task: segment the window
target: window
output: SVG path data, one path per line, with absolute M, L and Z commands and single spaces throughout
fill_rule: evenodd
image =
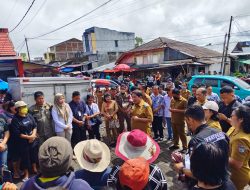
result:
M 207 85 L 211 85 L 213 87 L 218 87 L 218 80 L 216 79 L 205 79 L 205 80 L 204 84 Z
M 222 80 L 221 83 L 221 87 L 228 86 L 230 86 L 234 89 L 238 89 L 238 88 L 235 84 L 231 82 L 226 80 Z
M 115 40 L 115 47 L 118 47 L 118 40 Z
M 195 79 L 193 84 L 198 85 L 202 84 L 203 78 L 197 78 Z

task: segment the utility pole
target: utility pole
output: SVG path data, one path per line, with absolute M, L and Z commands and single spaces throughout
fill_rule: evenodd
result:
M 30 56 L 29 49 L 27 41 L 27 40 L 26 36 L 25 39 L 26 47 L 28 56 L 28 60 L 30 63 Z
M 233 19 L 233 16 L 231 16 L 230 19 L 229 29 L 228 34 L 227 43 L 225 51 L 225 55 L 224 62 L 223 67 L 224 65 L 223 70 L 223 74 L 222 72 L 223 76 L 225 74 L 225 70 L 227 61 L 228 50 L 230 38 L 231 31 L 231 27 Z
M 225 49 L 226 41 L 227 37 L 227 33 L 226 33 L 224 38 L 223 49 L 222 59 L 221 64 L 220 72 L 222 73 L 223 67 L 224 69 L 224 63 Z

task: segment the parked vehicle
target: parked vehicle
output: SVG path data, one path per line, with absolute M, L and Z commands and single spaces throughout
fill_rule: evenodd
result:
M 218 94 L 219 96 L 220 94 L 220 89 L 224 86 L 230 86 L 235 90 L 235 94 L 239 96 L 242 100 L 243 99 L 250 95 L 250 85 L 238 78 L 230 76 L 214 75 L 196 75 L 191 77 L 193 78 L 189 81 L 188 87 L 191 91 L 191 86 L 194 84 L 198 84 L 211 85 L 213 89 L 213 92 Z
M 88 93 L 89 93 L 88 90 L 91 86 L 91 81 L 89 80 L 85 80 L 72 77 L 29 77 L 25 78 L 8 78 L 9 90 L 9 91 L 12 95 L 12 96 L 15 101 L 22 100 L 29 104 L 30 105 L 34 104 L 34 93 L 37 91 L 43 91 L 46 97 L 45 96 L 47 102 L 53 103 L 54 101 L 54 96 L 56 93 L 60 93 L 64 94 L 67 102 L 71 101 L 73 91 L 79 91 L 81 94 L 81 98 L 85 98 Z

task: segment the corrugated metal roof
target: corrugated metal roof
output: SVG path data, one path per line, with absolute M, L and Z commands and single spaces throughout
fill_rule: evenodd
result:
M 151 50 L 164 48 L 168 47 L 170 48 L 181 52 L 197 58 L 204 57 L 217 57 L 222 56 L 222 54 L 216 51 L 211 50 L 206 48 L 190 44 L 178 41 L 172 40 L 164 37 L 160 37 L 156 39 L 155 39 L 136 48 L 129 51 L 127 52 L 130 53 L 145 51 Z
M 8 29 L 5 28 L 1 28 L 0 31 L 0 56 L 16 56 L 16 51 L 15 53 L 14 48 L 12 43 L 9 37 L 8 33 Z

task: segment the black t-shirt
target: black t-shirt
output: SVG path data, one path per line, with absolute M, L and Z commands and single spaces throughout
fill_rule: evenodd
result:
M 226 181 L 222 186 L 221 186 L 217 188 L 211 189 L 208 190 L 236 190 L 235 186 L 234 185 L 231 180 Z M 196 186 L 190 189 L 191 190 L 206 190 L 206 189 L 199 187 Z
M 189 107 L 193 105 L 197 100 L 195 96 L 190 96 L 192 97 L 189 97 L 187 105 Z
M 188 145 L 189 153 L 190 155 L 194 147 L 198 145 L 199 143 L 204 142 L 207 137 L 210 137 L 216 134 L 219 134 L 220 130 L 219 132 L 217 129 L 209 127 L 205 124 L 204 124 L 197 128 L 192 137 Z M 218 141 L 217 143 L 225 152 L 225 154 L 228 154 L 229 148 L 229 140 L 227 136 L 225 134 L 225 139 Z M 215 137 L 216 139 L 216 136 Z
M 236 100 L 232 101 L 229 105 L 226 105 L 222 102 L 219 103 L 219 110 L 218 112 L 223 114 L 227 117 L 230 118 L 233 111 L 235 109 L 241 105 L 242 105 L 241 103 Z M 229 129 L 232 126 L 229 123 L 223 120 L 222 121 L 221 119 L 220 124 L 222 128 L 222 131 L 226 133 Z

